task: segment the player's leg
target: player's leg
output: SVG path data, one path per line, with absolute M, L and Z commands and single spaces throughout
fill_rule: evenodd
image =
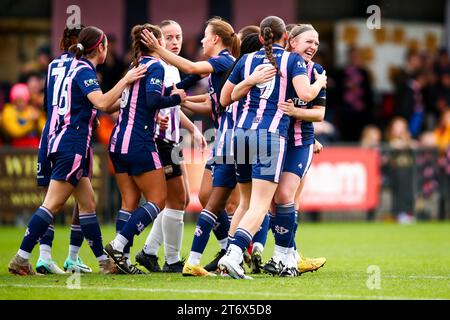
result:
M 51 224 L 44 235 L 39 241 L 40 247 L 39 245 L 40 254 L 38 260 L 36 264 L 36 272 L 43 274 L 64 274 L 63 270 L 61 270 L 52 258 L 51 253 L 52 246 L 54 238 L 54 226 L 55 225 Z M 37 168 L 37 185 L 45 189 L 46 193 L 49 185 L 52 169 L 51 161 L 49 159 L 47 155 L 47 148 L 40 147 L 38 151 Z
M 199 267 L 196 269 L 200 269 L 200 261 L 209 239 L 212 230 L 216 222 L 219 213 L 224 212 L 226 202 L 233 189 L 225 187 L 213 187 L 213 189 L 207 204 L 200 214 L 195 231 L 190 253 L 187 261 L 183 270 L 183 276 L 197 276 L 210 275 L 202 268 L 201 272 L 197 272 L 194 267 Z
M 230 275 L 234 278 L 246 278 L 241 267 L 238 265 L 242 262 L 244 250 L 249 246 L 254 234 L 256 233 L 263 221 L 277 187 L 276 183 L 266 180 L 254 179 L 252 182 L 250 202 L 249 209 L 243 216 L 235 232 L 228 249 L 227 253 L 219 262 L 219 268 Z
M 215 224 L 213 228 L 213 232 L 219 244 L 220 250 L 216 254 L 213 260 L 208 263 L 205 267 L 205 270 L 210 271 L 208 272 L 216 271 L 218 267 L 217 265 L 219 260 L 225 255 L 228 244 L 228 234 L 231 222 L 233 215 L 237 208 L 239 204 L 239 188 L 235 187 L 228 199 L 224 210 L 218 216 Z
M 133 239 L 135 235 L 139 235 L 144 229 L 148 225 L 155 220 L 157 216 L 165 205 L 166 195 L 166 184 L 163 169 L 159 166 L 157 170 L 154 164 L 150 171 L 131 176 L 134 181 L 143 194 L 146 202 L 131 213 L 131 217 L 122 229 L 119 234 L 116 235 L 115 239 L 105 246 L 105 250 L 108 254 L 115 262 L 118 268 L 123 272 L 132 274 L 134 272 L 129 267 L 124 256 L 124 247 Z
M 165 257 L 166 261 L 163 267 L 163 272 L 181 272 L 183 267 L 180 254 L 183 236 L 185 206 L 186 192 L 181 173 L 181 168 L 179 168 L 179 175 L 178 175 L 167 180 L 167 187 L 170 191 L 167 196 L 166 203 L 162 218 L 162 229 L 163 233 Z
M 285 268 L 286 274 L 296 275 L 297 264 L 293 262 L 293 242 L 296 216 L 294 204 L 295 193 L 300 183 L 300 179 L 297 175 L 290 172 L 283 172 L 280 182 L 274 197 L 275 207 L 274 234 L 275 242 L 274 253 L 272 257 L 264 267 L 265 271 L 273 275 L 281 275 Z
M 140 198 L 141 196 L 141 192 L 131 176 L 129 176 L 128 173 L 116 173 L 116 180 L 121 196 L 121 208 L 118 213 L 116 219 L 116 234 L 120 233 L 122 229 L 128 221 L 131 216 L 131 213 L 138 207 Z M 132 240 L 124 248 L 124 256 L 128 265 L 131 266 L 130 256 L 130 252 L 132 245 Z
M 97 218 L 95 208 L 95 200 L 94 191 L 92 187 L 90 179 L 87 177 L 82 177 L 74 191 L 74 196 L 77 203 L 78 202 L 80 227 L 87 242 L 99 263 L 99 271 L 105 274 L 116 273 L 116 268 L 110 259 L 104 254 L 101 230 Z

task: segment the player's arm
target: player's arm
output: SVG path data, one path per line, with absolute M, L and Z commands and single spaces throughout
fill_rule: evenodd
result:
M 140 79 L 144 77 L 147 70 L 147 66 L 141 64 L 141 66 L 130 69 L 127 73 L 112 89 L 105 93 L 98 89 L 87 94 L 87 97 L 94 106 L 98 109 L 104 112 L 108 113 L 112 113 L 116 112 L 119 108 L 120 104 L 116 104 L 121 95 L 128 85 L 130 85 L 135 81 Z
M 180 70 L 185 73 L 190 74 L 195 74 L 199 75 L 212 73 L 214 70 L 212 66 L 209 62 L 203 61 L 197 62 L 193 62 L 189 60 L 175 54 L 161 46 L 157 39 L 151 32 L 146 29 L 144 29 L 141 34 L 142 38 L 141 40 L 146 46 L 155 51 L 159 54 L 162 59 L 175 66 Z
M 181 104 L 182 109 L 192 113 L 197 114 L 204 115 L 210 117 L 212 111 L 211 106 L 211 102 L 209 99 L 202 102 L 197 102 L 185 101 L 185 102 Z
M 282 110 L 285 114 L 298 120 L 301 120 L 309 122 L 319 122 L 324 119 L 325 111 L 325 107 L 316 105 L 311 108 L 312 109 L 296 108 L 292 100 L 287 101 L 278 103 L 278 108 Z
M 292 81 L 296 92 L 298 97 L 302 100 L 308 102 L 314 100 L 317 96 L 321 90 L 321 89 L 326 87 L 327 79 L 325 69 L 320 75 L 314 68 L 315 77 L 316 81 L 312 84 L 310 84 L 310 78 L 306 75 L 299 75 L 294 77 Z
M 208 103 L 209 100 L 210 102 L 210 98 L 209 94 L 200 94 L 202 95 L 187 96 L 186 101 L 198 103 Z
M 207 146 L 206 140 L 200 131 L 190 119 L 181 111 L 180 112 L 180 126 L 186 129 L 190 132 L 194 139 L 195 146 L 199 146 L 200 150 L 204 150 Z

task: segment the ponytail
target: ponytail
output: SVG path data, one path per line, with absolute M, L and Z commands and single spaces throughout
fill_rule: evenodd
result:
M 100 44 L 106 45 L 106 37 L 103 31 L 95 26 L 90 26 L 83 29 L 79 34 L 78 39 L 78 43 L 71 45 L 68 52 L 74 53 L 76 59 L 80 59 L 82 56 L 86 56 L 92 53 L 94 57 Z
M 263 32 L 263 36 L 265 53 L 266 57 L 269 61 L 277 70 L 279 75 L 281 76 L 281 71 L 280 71 L 275 59 L 273 55 L 273 51 L 274 35 L 270 27 L 266 27 L 261 31 Z
M 286 32 L 285 22 L 280 18 L 276 16 L 268 16 L 262 20 L 260 25 L 261 35 L 264 41 L 264 46 L 266 57 L 273 66 L 278 70 L 278 74 L 282 77 L 281 71 L 280 71 L 275 59 L 273 56 L 273 44 L 282 38 L 284 33 Z

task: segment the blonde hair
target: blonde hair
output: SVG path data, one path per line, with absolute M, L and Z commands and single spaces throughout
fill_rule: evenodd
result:
M 291 51 L 292 49 L 291 45 L 290 44 L 290 40 L 295 38 L 305 32 L 310 31 L 315 31 L 317 32 L 314 27 L 310 24 L 299 24 L 295 26 L 294 26 L 289 33 L 287 45 L 286 50 Z

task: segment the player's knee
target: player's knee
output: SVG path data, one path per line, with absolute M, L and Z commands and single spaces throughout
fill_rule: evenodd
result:
M 199 192 L 199 196 L 198 194 L 199 200 L 200 202 L 202 207 L 205 208 L 208 202 L 209 198 L 209 194 L 205 192 Z
M 95 212 L 96 206 L 95 198 L 93 197 L 89 199 L 84 199 L 78 203 L 79 211 L 82 212 Z
M 238 203 L 234 201 L 231 201 L 227 202 L 225 209 L 228 214 L 230 215 L 234 214 L 234 213 L 236 210 L 239 204 L 240 203 Z

